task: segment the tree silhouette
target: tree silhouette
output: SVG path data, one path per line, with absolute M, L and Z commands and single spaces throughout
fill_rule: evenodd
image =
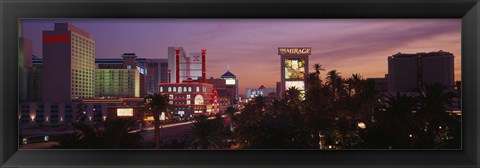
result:
M 131 119 L 124 119 L 118 118 L 108 122 L 103 125 L 93 125 L 85 123 L 76 123 L 73 127 L 77 130 L 75 134 L 65 135 L 60 138 L 58 142 L 60 144 L 55 148 L 68 149 L 134 149 L 143 148 L 143 139 L 138 132 L 131 132 L 135 129 L 132 127 L 135 123 L 135 121 Z
M 154 135 L 155 147 L 158 148 L 160 147 L 160 141 L 161 143 L 160 136 L 160 116 L 162 112 L 165 112 L 166 116 L 168 114 L 167 109 L 170 105 L 169 103 L 169 99 L 168 95 L 163 95 L 155 93 L 155 94 L 146 96 L 144 101 L 145 103 L 145 108 L 153 114 L 154 122 Z

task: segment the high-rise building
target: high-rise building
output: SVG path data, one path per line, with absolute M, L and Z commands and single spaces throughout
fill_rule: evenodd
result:
M 31 40 L 26 38 L 20 37 L 19 40 L 19 50 L 18 54 L 19 54 L 18 58 L 19 62 L 19 97 L 20 101 L 26 101 L 28 98 L 28 81 L 30 74 L 30 73 L 32 66 L 32 42 Z
M 180 76 L 186 76 L 186 74 L 182 74 L 186 71 L 180 71 L 180 69 L 184 69 L 187 68 L 182 66 L 183 65 L 185 66 L 185 64 L 181 64 L 180 62 L 185 62 L 186 58 L 186 54 L 184 49 L 182 48 L 184 47 L 168 47 L 168 68 L 170 73 L 169 74 L 169 79 L 170 83 L 180 83 Z
M 205 79 L 206 73 L 206 61 L 205 63 L 206 55 L 206 50 L 202 49 L 201 53 L 192 53 L 188 57 L 185 51 L 182 47 L 168 47 L 168 63 L 169 79 L 170 83 L 181 83 L 182 81 L 191 80 L 201 81 Z
M 44 102 L 71 102 L 72 99 L 83 98 L 90 98 L 94 97 L 95 87 L 95 42 L 92 37 L 91 34 L 83 30 L 68 23 L 55 23 L 55 27 L 54 30 L 48 31 L 43 31 L 43 71 L 42 98 Z
M 143 85 L 142 80 L 142 76 L 145 76 L 146 74 L 145 70 L 138 62 L 137 56 L 133 53 L 125 53 L 122 55 L 122 59 L 96 59 L 96 66 L 98 67 L 95 71 L 95 97 L 113 97 L 117 98 L 122 97 L 142 97 L 145 93 L 145 89 L 142 89 Z
M 95 75 L 96 73 L 95 82 L 96 80 L 95 93 L 95 97 L 113 97 L 117 98 L 126 97 L 140 97 L 140 72 L 136 69 L 97 69 Z
M 28 101 L 35 102 L 43 101 L 42 100 L 42 84 L 43 78 L 42 74 L 43 64 L 43 60 L 35 56 L 33 56 L 31 61 L 32 63 L 32 67 L 28 73 L 27 92 Z
M 158 93 L 158 85 L 161 83 L 168 83 L 168 59 L 148 59 L 148 69 L 147 67 L 148 74 L 147 78 L 148 83 L 148 87 L 147 92 L 151 94 L 152 93 Z
M 421 87 L 426 84 L 433 84 L 437 82 L 450 88 L 453 88 L 454 84 L 454 56 L 452 53 L 441 51 L 436 52 L 422 53 L 410 54 L 398 53 L 388 57 L 388 90 L 390 93 L 401 92 L 416 92 Z
M 140 90 L 139 92 L 139 96 L 142 97 L 147 94 L 147 90 L 149 86 L 147 79 L 149 77 L 147 69 L 148 63 L 151 60 L 144 58 L 138 58 L 136 54 L 134 53 L 124 53 L 121 59 L 119 58 L 108 58 L 96 59 L 95 61 L 97 70 L 98 69 L 129 69 L 134 70 L 132 69 L 137 69 L 139 73 L 139 82 L 138 86 Z M 156 84 L 155 87 L 158 87 L 158 84 Z
M 148 65 L 148 62 L 146 58 L 137 58 L 136 61 L 136 67 L 139 71 L 140 73 L 140 94 L 142 97 L 146 95 L 147 94 L 148 84 L 147 78 L 148 74 L 148 71 L 146 70 Z M 135 55 L 135 53 L 126 53 L 123 55 L 127 54 L 131 54 Z
M 309 61 L 308 57 L 311 53 L 311 47 L 296 48 L 292 48 L 288 47 L 289 48 L 278 48 L 278 53 L 281 57 L 281 84 L 282 92 L 278 94 L 282 95 L 286 90 L 287 90 L 293 87 L 300 91 L 301 98 L 303 98 L 305 91 L 305 80 L 308 73 Z

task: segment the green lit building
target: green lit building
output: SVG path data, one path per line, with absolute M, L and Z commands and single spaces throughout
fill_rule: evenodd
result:
M 140 97 L 140 72 L 136 69 L 96 69 L 95 78 L 96 83 L 95 84 L 95 97 Z
M 142 85 L 142 71 L 144 71 L 144 68 L 139 66 L 136 60 L 137 56 L 133 53 L 126 53 L 122 55 L 123 59 L 122 61 L 118 61 L 118 59 L 110 59 L 96 60 L 97 68 L 95 72 L 95 97 L 101 98 L 116 97 L 139 97 L 143 96 Z

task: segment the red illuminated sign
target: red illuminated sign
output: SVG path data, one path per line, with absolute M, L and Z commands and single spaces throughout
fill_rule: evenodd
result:
M 64 35 L 54 36 L 44 35 L 43 37 L 43 41 L 46 42 L 68 42 L 69 38 L 68 35 Z

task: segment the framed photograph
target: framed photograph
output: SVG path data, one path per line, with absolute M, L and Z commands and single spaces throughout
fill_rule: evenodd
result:
M 0 74 L 1 142 L 0 159 L 2 167 L 226 167 L 372 167 L 479 167 L 478 154 L 479 141 L 478 88 L 479 5 L 477 0 L 453 1 L 448 0 L 414 1 L 327 1 L 315 0 L 283 2 L 279 1 L 115 1 L 40 1 L 2 1 Z

